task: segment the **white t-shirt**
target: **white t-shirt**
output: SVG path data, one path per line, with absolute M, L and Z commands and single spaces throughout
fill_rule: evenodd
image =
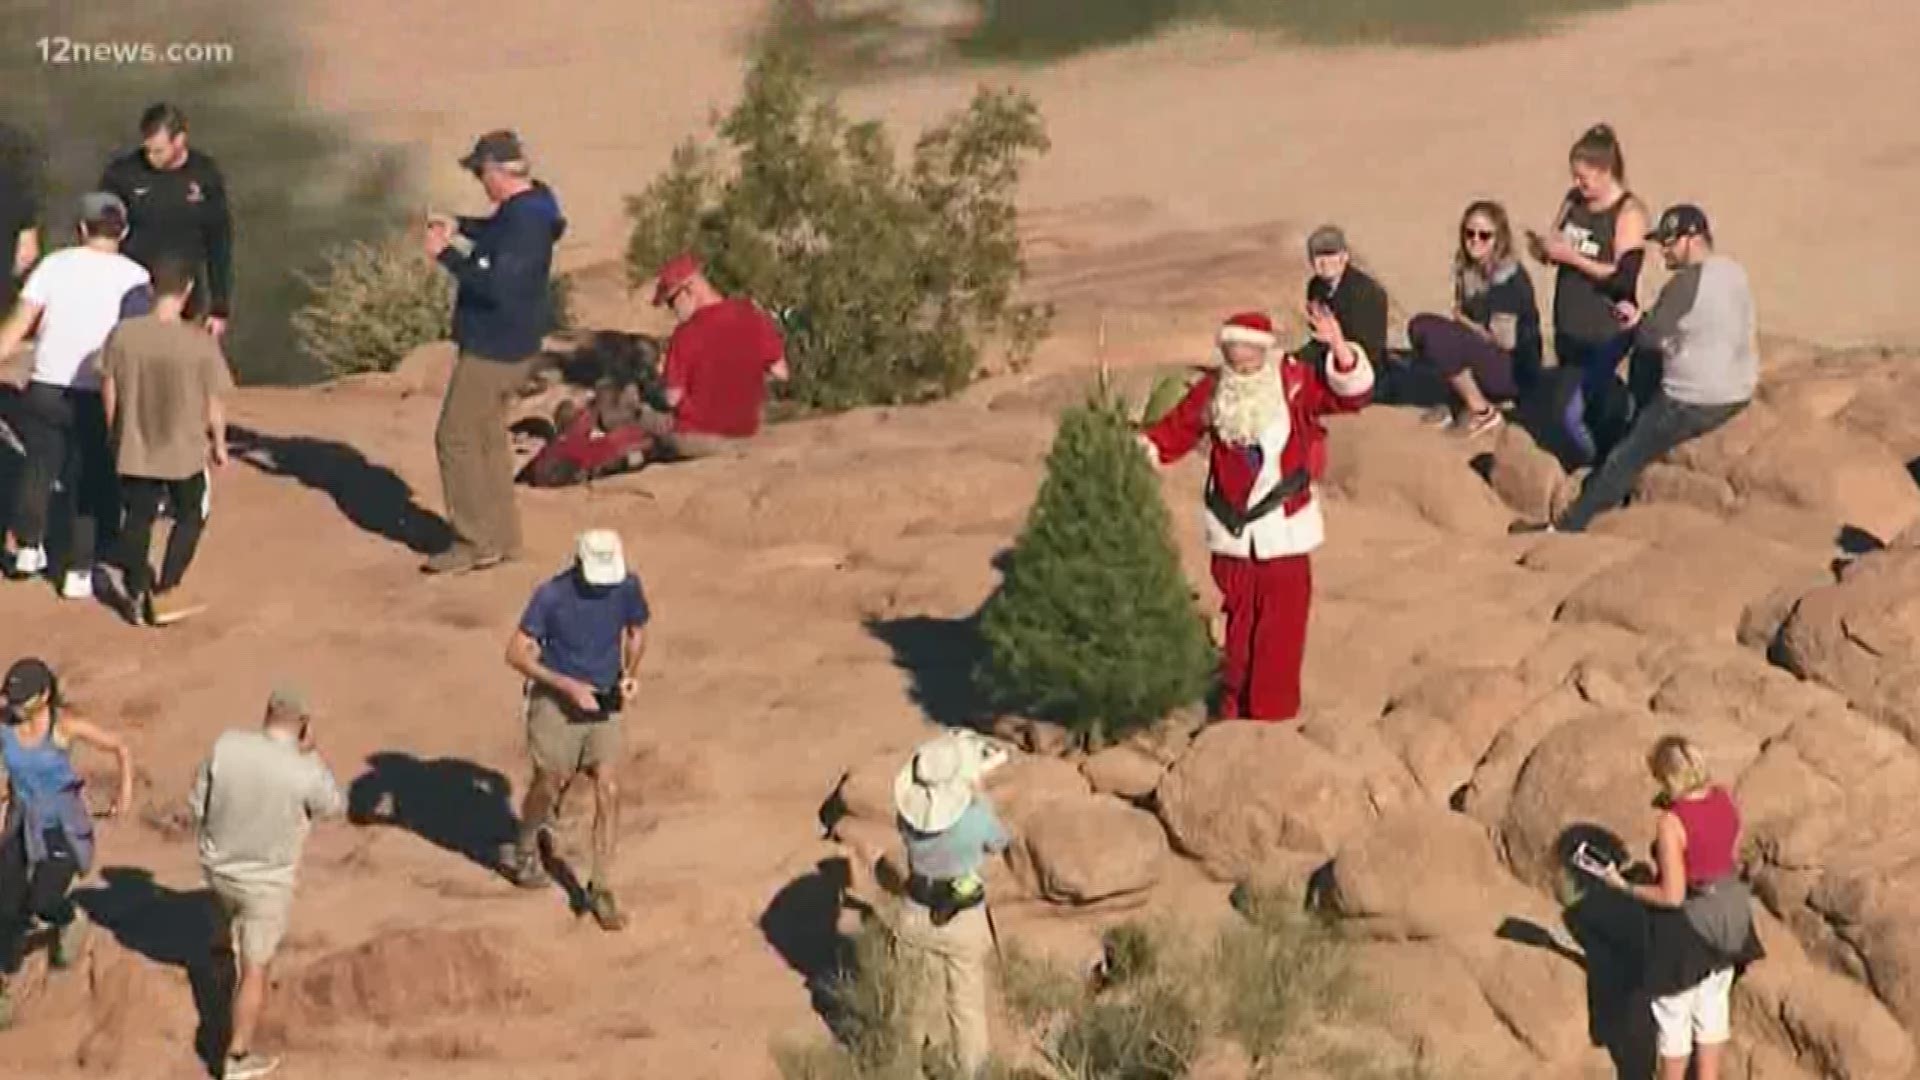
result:
M 30 274 L 21 291 L 21 299 L 42 306 L 31 378 L 34 382 L 86 390 L 99 390 L 101 383 L 97 360 L 100 348 L 122 317 L 128 294 L 150 283 L 149 271 L 124 255 L 79 246 L 63 249 L 46 257 Z

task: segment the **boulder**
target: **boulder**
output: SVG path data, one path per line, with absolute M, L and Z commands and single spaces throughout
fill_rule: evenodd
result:
M 1718 515 L 1729 515 L 1737 509 L 1740 501 L 1730 482 L 1723 478 L 1694 471 L 1662 462 L 1656 462 L 1644 471 L 1633 487 L 1634 504 L 1659 503 L 1675 504 Z
M 1735 650 L 1708 649 L 1686 655 L 1653 693 L 1650 705 L 1655 713 L 1677 715 L 1719 714 L 1766 740 L 1782 734 L 1797 720 L 1836 703 L 1827 692 L 1806 683 L 1748 653 Z
M 1040 894 L 1046 899 L 1073 904 L 1085 904 L 1146 891 L 1158 882 L 1167 852 L 1167 837 L 1155 817 L 1116 799 L 1092 795 L 1053 802 L 1023 835 L 1037 876 Z
M 1052 803 L 1062 800 L 1080 800 L 1093 794 L 1087 781 L 1076 764 L 1056 757 L 1026 754 L 1016 756 L 987 775 L 984 788 L 1002 819 L 1016 835 L 1023 834 L 1036 823 Z
M 1294 725 L 1238 721 L 1215 724 L 1203 732 L 1161 783 L 1157 799 L 1159 813 L 1178 848 L 1199 860 L 1211 874 L 1227 881 L 1253 877 L 1270 858 L 1288 855 L 1323 861 L 1373 818 L 1361 779 L 1347 765 L 1307 739 Z
M 1423 807 L 1389 816 L 1341 848 L 1331 865 L 1325 902 L 1358 931 L 1372 937 L 1395 940 L 1474 936 L 1491 937 L 1508 918 L 1533 906 L 1533 901 L 1502 868 L 1487 828 L 1464 816 Z
M 1535 520 L 1545 520 L 1571 498 L 1562 492 L 1573 485 L 1554 456 L 1540 447 L 1530 434 L 1516 425 L 1509 424 L 1502 427 L 1495 443 L 1487 473 L 1487 481 L 1493 492 L 1518 516 Z
M 1590 1052 L 1587 980 L 1577 956 L 1567 956 L 1552 948 L 1489 936 L 1451 939 L 1447 947 L 1462 959 L 1477 982 L 1488 1006 L 1507 1028 L 1538 1057 L 1547 1062 L 1571 1062 Z
M 1352 952 L 1355 968 L 1382 1023 L 1393 1033 L 1424 1048 L 1428 1068 L 1436 1075 L 1468 1077 L 1514 1077 L 1535 1075 L 1540 1063 L 1489 1003 L 1469 966 L 1446 943 L 1420 942 L 1357 944 Z
M 1835 530 L 1848 525 L 1886 542 L 1920 519 L 1920 494 L 1904 464 L 1882 444 L 1834 424 L 1818 420 L 1800 419 L 1786 422 L 1732 466 L 1726 478 L 1736 493 L 1746 499 L 1768 499 L 1826 515 Z
M 1167 764 L 1134 747 L 1123 745 L 1106 749 L 1091 756 L 1080 765 L 1081 771 L 1095 792 L 1132 800 L 1143 800 L 1151 796 L 1167 770 Z
M 1338 431 L 1324 482 L 1328 491 L 1370 507 L 1395 510 L 1418 519 L 1445 533 L 1484 537 L 1502 536 L 1513 514 L 1463 460 L 1437 451 L 1432 439 L 1423 432 L 1393 430 L 1375 423 L 1362 432 Z
M 1920 549 L 1894 548 L 1870 553 L 1857 559 L 1838 583 L 1806 593 L 1782 628 L 1779 637 L 1779 659 L 1795 674 L 1820 681 L 1840 691 L 1856 704 L 1875 700 L 1877 689 L 1920 655 Z
M 1519 772 L 1499 830 L 1507 864 L 1527 883 L 1550 893 L 1561 885 L 1572 841 L 1604 835 L 1638 856 L 1651 840 L 1655 813 L 1651 803 L 1657 788 L 1647 772 L 1644 756 L 1658 738 L 1669 733 L 1684 734 L 1702 746 L 1716 774 L 1731 783 L 1758 754 L 1758 739 L 1724 720 L 1707 717 L 1655 717 L 1643 712 L 1596 711 L 1558 727 L 1536 746 Z
M 1402 711 L 1423 715 L 1444 724 L 1458 740 L 1461 750 L 1476 763 L 1503 729 L 1526 707 L 1530 696 L 1524 683 L 1508 668 L 1445 668 L 1431 673 L 1393 697 L 1388 704 L 1388 716 Z
M 1436 718 L 1405 709 L 1391 711 L 1379 721 L 1378 728 L 1381 740 L 1397 757 L 1413 781 L 1421 797 L 1431 807 L 1448 807 L 1454 797 L 1472 778 L 1476 761 L 1450 727 Z
M 1812 964 L 1769 960 L 1753 966 L 1733 988 L 1734 1028 L 1793 1057 L 1800 1066 L 1825 1077 L 1843 1077 L 1849 1080 L 1907 1080 L 1915 1061 L 1911 1039 L 1877 999 L 1859 984 Z
M 893 786 L 897 773 L 911 751 L 875 758 L 856 767 L 844 774 L 833 795 L 844 816 L 891 826 L 896 817 L 893 795 Z

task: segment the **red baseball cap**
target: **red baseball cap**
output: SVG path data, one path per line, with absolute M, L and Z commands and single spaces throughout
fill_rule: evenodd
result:
M 657 274 L 657 282 L 653 300 L 655 307 L 666 304 L 670 296 L 700 271 L 700 263 L 690 251 L 677 255 L 664 264 Z

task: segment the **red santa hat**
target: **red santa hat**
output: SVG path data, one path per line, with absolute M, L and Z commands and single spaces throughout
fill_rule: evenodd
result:
M 1233 344 L 1249 344 L 1271 349 L 1278 343 L 1272 319 L 1263 312 L 1250 311 L 1232 315 L 1222 326 L 1218 335 L 1218 344 L 1223 347 Z

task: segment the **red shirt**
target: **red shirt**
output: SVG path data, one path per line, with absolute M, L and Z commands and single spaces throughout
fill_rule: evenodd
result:
M 1725 788 L 1715 786 L 1699 798 L 1674 800 L 1669 810 L 1680 820 L 1686 836 L 1685 855 L 1687 885 L 1703 885 L 1732 876 L 1737 871 L 1737 845 L 1742 823 L 1738 810 Z
M 767 373 L 784 355 L 784 342 L 773 319 L 749 300 L 731 297 L 698 310 L 670 336 L 663 365 L 666 387 L 683 393 L 676 410 L 676 431 L 736 438 L 748 438 L 759 431 Z

